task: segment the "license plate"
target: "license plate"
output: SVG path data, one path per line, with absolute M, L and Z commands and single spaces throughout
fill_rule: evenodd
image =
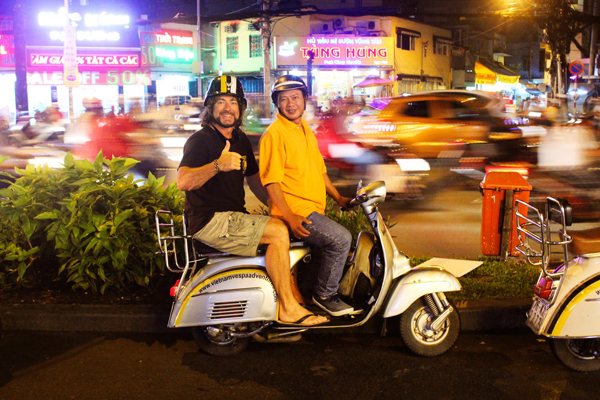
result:
M 527 318 L 526 325 L 532 329 L 536 334 L 539 334 L 542 323 L 545 318 L 547 314 L 549 309 L 543 301 L 536 299 L 533 304 L 531 308 L 527 314 Z

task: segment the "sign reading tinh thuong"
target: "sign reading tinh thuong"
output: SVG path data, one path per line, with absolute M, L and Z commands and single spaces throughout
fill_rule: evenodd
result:
M 69 24 L 64 27 L 65 34 L 64 49 L 64 85 L 74 87 L 80 86 L 79 85 L 78 62 L 76 52 L 76 27 Z

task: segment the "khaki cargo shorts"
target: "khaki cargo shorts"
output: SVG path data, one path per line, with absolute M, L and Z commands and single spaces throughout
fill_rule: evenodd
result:
M 241 212 L 219 212 L 214 214 L 213 218 L 205 226 L 192 237 L 222 252 L 243 256 L 256 256 L 258 246 L 270 217 L 261 215 L 246 214 Z

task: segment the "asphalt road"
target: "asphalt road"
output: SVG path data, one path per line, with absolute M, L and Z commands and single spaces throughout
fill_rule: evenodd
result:
M 244 352 L 232 358 L 217 358 L 199 352 L 194 341 L 186 335 L 108 335 L 73 333 L 6 332 L 0 342 L 0 399 L 78 399 L 170 399 L 181 398 L 220 399 L 426 399 L 597 399 L 599 373 L 577 373 L 563 367 L 553 356 L 547 344 L 528 332 L 509 334 L 462 334 L 454 347 L 448 353 L 436 358 L 420 358 L 409 353 L 398 337 L 377 338 L 367 337 L 307 335 L 300 342 L 284 344 L 266 344 L 254 343 Z

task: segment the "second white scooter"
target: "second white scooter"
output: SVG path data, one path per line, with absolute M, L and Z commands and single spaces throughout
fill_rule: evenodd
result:
M 385 183 L 379 180 L 363 188 L 360 184 L 352 204 L 360 204 L 372 227 L 372 232 L 361 232 L 340 284 L 339 293 L 359 310 L 355 315 L 333 318 L 326 324 L 314 326 L 291 326 L 278 323 L 277 295 L 265 269 L 264 256 L 242 257 L 223 254 L 196 257 L 193 251 L 193 238 L 183 230 L 183 235 L 176 235 L 173 217 L 168 211 L 158 211 L 156 219 L 159 245 L 170 270 L 183 273 L 172 292 L 174 300 L 168 324 L 170 328 L 192 327 L 196 341 L 203 350 L 210 354 L 224 356 L 239 353 L 246 348 L 253 337 L 259 341 L 279 340 L 308 330 L 359 327 L 378 314 L 385 319 L 400 315 L 400 334 L 407 347 L 415 353 L 424 356 L 438 356 L 449 350 L 456 340 L 460 330 L 460 321 L 457 309 L 446 299 L 445 292 L 462 290 L 457 278 L 479 266 L 482 262 L 463 260 L 433 259 L 414 268 L 410 266 L 408 257 L 397 250 L 390 233 L 376 205 L 386 199 Z M 310 263 L 311 249 L 302 243 L 293 243 L 290 252 L 292 270 L 301 269 Z M 170 267 L 171 255 L 177 255 L 175 243 L 184 240 L 186 265 Z
M 572 222 L 572 210 L 570 204 L 564 199 L 548 197 L 543 214 L 528 204 L 518 200 L 519 207 L 515 206 L 520 243 L 516 248 L 526 256 L 529 263 L 541 266 L 542 271 L 538 281 L 534 287 L 534 301 L 527 315 L 527 324 L 535 333 L 549 338 L 551 348 L 556 357 L 566 366 L 577 371 L 592 371 L 600 369 L 600 228 L 567 232 L 567 228 Z

